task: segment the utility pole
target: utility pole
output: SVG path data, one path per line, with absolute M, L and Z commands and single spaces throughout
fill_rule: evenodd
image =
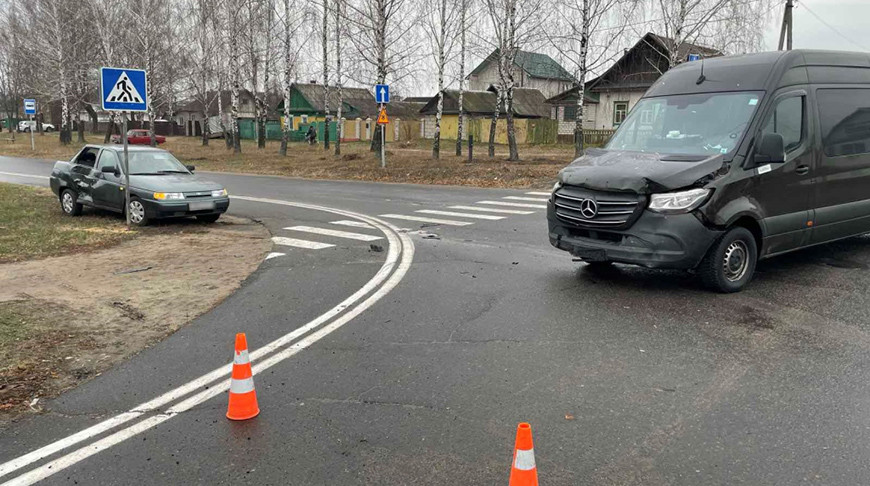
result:
M 792 50 L 792 36 L 793 22 L 792 11 L 794 6 L 793 4 L 793 0 L 786 0 L 786 4 L 782 24 L 778 50 L 783 50 L 784 42 L 786 45 L 786 50 Z

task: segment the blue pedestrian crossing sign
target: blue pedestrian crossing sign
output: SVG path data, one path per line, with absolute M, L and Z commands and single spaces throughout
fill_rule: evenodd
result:
M 34 99 L 24 99 L 24 111 L 26 115 L 35 115 L 36 113 L 36 100 Z
M 375 98 L 377 103 L 382 104 L 390 103 L 389 85 L 383 84 L 377 84 L 375 87 Z
M 101 105 L 104 110 L 118 111 L 142 112 L 147 111 L 148 105 L 146 85 L 146 71 L 137 69 L 101 67 Z

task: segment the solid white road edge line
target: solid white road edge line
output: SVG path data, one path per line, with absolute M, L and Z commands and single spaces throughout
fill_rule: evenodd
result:
M 539 192 L 533 191 L 531 192 L 525 192 L 526 195 L 543 196 L 548 196 L 548 197 L 552 194 L 548 192 Z
M 275 204 L 329 212 L 364 221 L 386 234 L 390 244 L 385 262 L 376 274 L 360 289 L 330 310 L 301 327 L 252 352 L 251 359 L 255 360 L 271 353 L 330 320 L 354 304 L 383 283 L 381 288 L 351 311 L 355 317 L 389 292 L 406 274 L 413 259 L 414 249 L 413 241 L 391 224 L 373 217 L 338 209 L 287 201 L 240 196 L 231 196 L 235 199 Z M 219 379 L 229 377 L 231 370 L 231 363 L 214 370 L 136 407 L 74 434 L 0 465 L 0 477 L 8 474 L 74 445 L 96 436 L 164 406 L 197 390 Z M 154 422 L 162 415 L 156 415 L 94 443 L 91 448 L 117 434 L 129 434 L 119 440 L 106 442 L 102 450 L 163 421 Z M 37 477 L 37 473 L 45 468 L 50 475 L 52 469 L 49 463 L 1 485 L 20 484 L 31 484 L 46 476 Z M 57 460 L 61 460 L 81 452 L 85 447 Z M 139 430 L 142 422 L 154 423 Z M 393 277 L 385 283 L 391 272 Z M 35 479 L 27 481 L 30 476 Z M 206 392 L 215 389 L 211 387 Z M 203 392 L 193 397 L 201 396 Z
M 0 172 L 0 175 L 4 175 L 18 177 L 30 178 L 41 179 L 49 179 L 49 177 L 47 176 L 43 176 L 27 174 L 19 173 L 4 172 Z

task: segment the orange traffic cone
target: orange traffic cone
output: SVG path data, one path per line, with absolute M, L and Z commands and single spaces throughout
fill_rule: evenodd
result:
M 244 420 L 252 418 L 259 414 L 259 410 L 252 377 L 252 373 L 245 333 L 237 333 L 235 340 L 235 349 L 229 396 L 229 402 L 227 416 L 230 420 Z
M 529 423 L 519 423 L 517 430 L 514 453 L 509 484 L 511 486 L 538 486 L 537 472 L 534 455 L 531 427 Z

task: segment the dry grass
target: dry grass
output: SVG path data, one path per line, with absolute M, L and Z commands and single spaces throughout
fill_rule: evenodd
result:
M 120 217 L 107 213 L 88 212 L 80 217 L 69 217 L 62 212 L 57 197 L 48 189 L 0 183 L 0 263 L 53 256 L 85 249 L 102 248 L 132 237 L 136 232 L 126 230 L 125 221 Z
M 343 143 L 341 157 L 325 152 L 321 146 L 310 146 L 304 143 L 293 143 L 289 148 L 287 157 L 278 156 L 279 142 L 269 141 L 265 149 L 259 151 L 253 141 L 243 141 L 242 154 L 236 155 L 227 150 L 223 139 L 213 139 L 207 147 L 202 147 L 200 139 L 191 137 L 170 137 L 162 147 L 169 150 L 185 163 L 195 165 L 202 170 L 285 176 L 306 178 L 459 185 L 484 187 L 547 188 L 552 185 L 558 171 L 572 160 L 572 147 L 563 145 L 520 147 L 521 162 L 507 162 L 507 147 L 497 146 L 495 159 L 488 159 L 486 144 L 476 145 L 475 150 L 475 162 L 467 163 L 466 157 L 455 157 L 455 142 L 447 140 L 442 145 L 442 157 L 438 160 L 431 159 L 431 141 L 387 144 L 387 169 L 381 169 L 379 160 L 365 142 Z M 0 147 L 0 155 L 67 160 L 80 148 L 81 144 L 59 145 L 56 134 L 36 135 L 36 150 L 31 152 L 29 134 L 18 134 L 15 143 L 3 143 Z M 89 141 L 102 143 L 102 136 L 88 134 Z

